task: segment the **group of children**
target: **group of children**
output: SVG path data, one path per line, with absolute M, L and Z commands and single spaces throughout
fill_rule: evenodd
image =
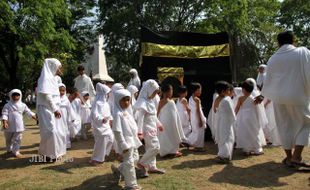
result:
M 71 140 L 80 138 L 87 139 L 87 132 L 91 126 L 95 142 L 90 164 L 97 165 L 104 162 L 106 157 L 113 150 L 117 153 L 121 161 L 119 166 L 112 165 L 112 171 L 118 179 L 124 178 L 127 189 L 140 189 L 137 183 L 136 174 L 136 166 L 140 173 L 140 177 L 148 177 L 150 173 L 164 174 L 165 170 L 158 168 L 156 164 L 156 157 L 158 153 L 162 156 L 171 155 L 178 157 L 183 155 L 179 150 L 180 145 L 193 147 L 197 151 L 204 151 L 204 145 L 205 127 L 209 125 L 214 139 L 218 146 L 218 160 L 225 163 L 231 160 L 234 147 L 241 148 L 248 155 L 254 154 L 259 155 L 263 153 L 262 146 L 266 145 L 264 130 L 268 124 L 268 120 L 264 106 L 254 104 L 254 93 L 259 93 L 255 88 L 256 84 L 249 79 L 242 83 L 241 88 L 233 88 L 231 84 L 224 81 L 217 82 L 215 86 L 216 92 L 208 119 L 204 116 L 200 99 L 202 88 L 199 83 L 191 83 L 191 95 L 188 101 L 186 98 L 188 94 L 186 86 L 180 86 L 178 90 L 179 97 L 176 102 L 172 99 L 173 89 L 171 85 L 160 86 L 155 80 L 150 79 L 144 82 L 140 91 L 135 85 L 129 85 L 126 90 L 122 84 L 117 83 L 110 87 L 101 83 L 96 83 L 96 95 L 92 102 L 88 92 L 78 93 L 77 89 L 72 89 L 67 97 L 66 85 L 59 83 L 61 117 L 57 121 L 61 127 L 60 138 L 58 142 L 61 147 L 62 155 L 66 153 L 66 149 L 71 147 Z M 21 92 L 15 89 L 10 92 L 10 100 L 2 110 L 2 119 L 5 132 L 7 151 L 13 153 L 16 157 L 20 157 L 19 149 L 21 138 L 21 134 L 24 129 L 22 114 L 25 113 L 36 120 L 35 114 L 21 101 Z M 138 149 L 144 142 L 145 153 L 140 159 Z M 276 132 L 269 131 L 269 136 L 276 136 Z M 271 104 L 269 100 L 265 105 Z

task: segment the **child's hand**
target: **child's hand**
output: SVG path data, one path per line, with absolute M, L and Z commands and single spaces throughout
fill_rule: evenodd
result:
M 199 105 L 200 105 L 201 102 L 199 98 L 197 97 L 195 97 L 194 100 L 198 106 Z
M 162 131 L 160 132 L 164 131 L 164 130 L 163 126 L 158 126 L 159 131 Z
M 4 129 L 8 129 L 9 127 L 8 123 L 5 119 L 3 122 L 3 127 Z

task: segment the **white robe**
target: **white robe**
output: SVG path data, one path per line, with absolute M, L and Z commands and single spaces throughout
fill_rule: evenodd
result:
M 78 97 L 71 102 L 72 109 L 74 113 L 75 119 L 73 123 L 71 121 L 69 128 L 70 132 L 70 136 L 71 138 L 75 138 L 77 135 L 81 135 L 81 125 L 82 127 L 81 118 L 81 101 Z
M 296 145 L 309 146 L 310 142 L 310 104 L 309 106 L 310 98 L 310 52 L 307 48 L 303 47 L 296 48 L 295 46 L 287 44 L 280 47 L 276 53 L 270 58 L 267 64 L 268 65 L 266 79 L 262 91 L 263 96 L 271 100 L 274 104 L 274 111 L 277 125 L 281 140 L 282 145 L 284 149 L 291 149 Z
M 252 152 L 258 153 L 262 151 L 262 146 L 266 145 L 265 137 L 263 131 L 262 126 L 266 125 L 268 123 L 266 118 L 264 118 L 263 113 L 262 113 L 260 108 L 254 104 L 254 100 L 253 96 L 249 96 L 243 103 L 239 110 L 237 114 L 237 118 L 236 122 L 237 126 L 237 148 L 242 148 L 245 152 L 249 152 L 254 151 Z
M 176 105 L 177 109 L 182 125 L 183 132 L 186 138 L 186 141 L 184 141 L 184 139 L 181 140 L 184 142 L 186 142 L 188 137 L 191 132 L 192 128 L 191 130 L 190 119 L 190 117 L 186 109 L 186 108 L 182 102 L 181 101 L 183 100 L 178 99 Z
M 193 99 L 193 97 L 190 97 L 189 102 L 189 106 L 191 110 L 191 116 L 190 114 L 191 120 L 192 132 L 189 136 L 188 140 L 190 145 L 191 145 L 198 148 L 203 148 L 204 146 L 204 142 L 206 123 L 206 118 L 203 113 L 201 108 L 197 113 L 197 107 L 196 103 Z M 199 122 L 198 115 L 199 114 L 201 115 L 202 125 L 203 126 L 199 126 Z
M 158 132 L 158 137 L 160 145 L 160 149 L 159 153 L 162 157 L 166 155 L 172 154 L 176 154 L 179 148 L 179 146 L 182 141 L 182 139 L 186 139 L 186 138 L 183 132 L 182 125 L 177 109 L 174 102 L 175 101 L 169 100 L 168 101 L 161 109 L 158 116 L 159 121 L 161 122 L 164 128 L 164 130 Z
M 265 111 L 266 109 L 266 115 L 268 120 L 267 129 L 268 127 L 269 136 L 268 140 L 272 143 L 273 146 L 280 146 L 281 144 L 281 143 L 277 126 L 275 119 L 273 103 L 271 102 L 266 106 Z
M 61 64 L 57 59 L 52 58 L 50 59 L 45 59 L 43 68 L 42 69 L 40 77 L 38 80 L 37 97 L 37 109 L 41 140 L 40 138 L 39 154 L 55 159 L 65 154 L 62 144 L 66 140 L 66 135 L 61 128 L 61 119 L 55 117 L 54 112 L 60 111 L 60 98 L 58 85 L 57 81 L 55 77 L 57 71 Z
M 66 140 L 64 143 L 66 144 L 66 148 L 71 148 L 70 136 L 70 132 L 69 128 L 72 124 L 72 123 L 75 119 L 75 115 L 69 100 L 66 95 L 64 95 L 60 97 L 60 105 L 61 119 L 60 117 L 62 129 L 65 131 L 66 136 Z
M 234 137 L 234 129 L 233 129 L 236 118 L 233 107 L 233 103 L 230 97 L 226 96 L 228 97 L 223 98 L 220 103 L 218 109 L 218 113 L 217 131 L 216 129 L 217 135 L 217 142 L 219 150 L 218 155 L 218 157 L 231 159 L 232 157 L 233 150 L 235 138 Z
M 89 77 L 85 74 L 82 75 L 80 75 L 74 79 L 74 87 L 78 89 L 79 93 L 83 93 L 81 92 L 85 91 L 89 92 L 89 94 L 92 100 L 96 94 L 91 78 Z
M 85 103 L 81 105 L 81 120 L 82 124 L 86 124 L 91 123 L 91 117 L 90 119 L 91 109 L 91 105 L 90 100 L 85 101 L 87 102 L 83 102 Z
M 207 120 L 207 123 L 210 129 L 212 136 L 212 137 L 216 144 L 217 141 L 216 138 L 216 129 L 217 123 L 216 125 L 217 118 L 216 120 L 217 116 L 217 112 L 214 112 L 214 103 L 215 99 L 219 96 L 217 95 L 219 94 L 215 93 L 213 95 L 213 101 L 212 106 L 209 112 Z

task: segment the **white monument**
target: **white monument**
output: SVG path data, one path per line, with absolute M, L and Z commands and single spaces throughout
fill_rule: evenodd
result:
M 114 82 L 113 78 L 111 78 L 108 74 L 107 66 L 106 61 L 105 53 L 103 48 L 104 40 L 103 35 L 99 35 L 96 43 L 94 43 L 92 50 L 86 56 L 86 61 L 83 65 L 85 68 L 85 72 L 90 76 L 92 76 L 92 79 L 95 80 L 101 80 L 109 82 Z

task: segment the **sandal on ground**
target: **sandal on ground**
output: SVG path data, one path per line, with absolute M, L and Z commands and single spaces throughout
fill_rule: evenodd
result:
M 282 161 L 282 165 L 283 163 L 286 167 L 291 168 L 295 168 L 295 167 L 291 162 L 286 159 L 288 158 L 284 158 Z
M 145 178 L 149 177 L 149 175 L 145 167 L 146 166 L 144 166 L 140 163 L 137 164 L 139 170 L 137 171 L 139 171 L 138 174 L 139 178 Z
M 156 169 L 152 169 L 148 171 L 149 173 L 158 174 L 165 174 L 165 170 L 164 169 L 154 168 Z
M 292 161 L 291 160 L 291 164 L 297 167 L 303 167 L 310 168 L 310 167 L 309 163 L 308 165 L 306 161 L 302 160 L 298 162 Z
M 96 166 L 102 163 L 99 162 L 94 160 L 90 160 L 89 163 L 89 164 L 93 166 Z

